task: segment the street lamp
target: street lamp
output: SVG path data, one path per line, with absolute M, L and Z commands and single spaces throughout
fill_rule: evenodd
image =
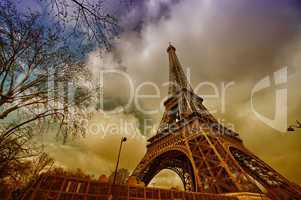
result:
M 119 163 L 120 155 L 122 147 L 123 142 L 126 142 L 127 138 L 126 137 L 122 137 L 121 140 L 119 150 L 117 161 L 115 170 L 114 175 L 113 182 L 113 186 L 115 184 L 117 172 Z

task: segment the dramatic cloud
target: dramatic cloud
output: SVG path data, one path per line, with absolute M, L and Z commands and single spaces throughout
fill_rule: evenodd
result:
M 168 5 L 168 14 L 162 16 L 158 1 L 150 1 L 146 4 L 135 7 L 123 19 L 132 19 L 130 26 L 140 25 L 139 31 L 125 30 L 115 44 L 115 53 L 122 63 L 116 61 L 112 54 L 108 56 L 106 66 L 125 66 L 127 74 L 131 77 L 136 88 L 140 84 L 147 81 L 152 82 L 159 86 L 161 97 L 157 99 L 145 100 L 140 102 L 143 108 L 152 109 L 158 108 L 162 100 L 167 94 L 167 87 L 162 84 L 168 81 L 168 61 L 166 51 L 169 41 L 177 48 L 177 52 L 185 71 L 189 67 L 191 82 L 195 88 L 200 82 L 209 82 L 218 86 L 219 98 L 211 98 L 207 96 L 214 93 L 212 87 L 201 87 L 197 93 L 205 98 L 204 104 L 214 111 L 215 116 L 238 131 L 246 146 L 253 152 L 281 173 L 293 181 L 301 184 L 301 176 L 299 168 L 301 164 L 301 132 L 287 133 L 282 133 L 269 127 L 257 118 L 251 109 L 250 100 L 252 88 L 263 78 L 286 66 L 288 70 L 288 83 L 283 86 L 288 88 L 288 122 L 293 123 L 295 119 L 300 119 L 301 112 L 300 107 L 301 93 L 299 87 L 301 75 L 301 49 L 300 18 L 299 11 L 294 8 L 294 4 L 288 1 L 273 1 L 221 0 L 217 1 L 207 0 L 186 0 L 170 5 L 170 1 L 159 1 Z M 113 169 L 119 137 L 109 135 L 103 138 L 96 136 L 90 136 L 69 146 L 54 147 L 49 149 L 53 156 L 63 165 L 70 167 L 80 167 L 89 172 L 97 174 L 106 173 Z M 140 136 L 130 140 L 124 149 L 121 166 L 133 169 L 145 152 L 146 137 Z M 275 91 L 278 87 L 271 87 L 254 96 L 256 110 L 262 114 L 272 118 L 275 111 Z M 129 97 L 127 79 L 105 76 L 105 85 L 108 96 L 113 99 L 123 99 Z M 138 128 L 136 115 L 132 114 L 121 114 L 111 117 L 107 121 L 100 117 L 93 119 L 102 124 L 108 124 L 113 123 L 120 119 L 132 121 Z M 94 52 L 89 57 L 87 62 L 94 71 L 104 65 Z M 235 82 L 226 91 L 224 108 L 222 107 L 221 84 Z M 153 124 L 158 124 L 162 115 L 162 111 L 152 115 Z M 140 93 L 154 94 L 154 89 L 145 87 Z M 164 174 L 155 181 L 168 185 Z M 142 7 L 148 11 L 146 17 L 137 9 Z

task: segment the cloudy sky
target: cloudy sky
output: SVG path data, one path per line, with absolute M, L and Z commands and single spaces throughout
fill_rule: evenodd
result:
M 89 124 L 89 133 L 86 138 L 80 138 L 69 141 L 64 145 L 56 141 L 50 133 L 42 138 L 47 152 L 56 159 L 58 165 L 71 169 L 80 168 L 89 173 L 97 176 L 104 173 L 109 174 L 113 171 L 121 135 L 127 135 L 129 139 L 125 144 L 122 153 L 120 167 L 133 170 L 145 152 L 146 139 L 153 134 L 161 118 L 160 102 L 167 96 L 167 88 L 165 84 L 168 80 L 168 60 L 166 49 L 170 41 L 176 47 L 178 56 L 191 81 L 191 85 L 195 88 L 201 83 L 210 83 L 199 88 L 196 92 L 204 98 L 204 103 L 215 116 L 226 125 L 238 131 L 246 146 L 253 152 L 289 179 L 301 184 L 301 130 L 289 133 L 271 126 L 262 120 L 261 115 L 269 119 L 273 119 L 277 113 L 276 96 L 278 90 L 287 90 L 287 124 L 293 124 L 297 119 L 301 120 L 301 91 L 299 87 L 301 75 L 301 7 L 298 1 L 255 0 L 251 1 L 243 0 L 173 0 L 121 1 L 116 0 L 107 2 L 107 10 L 118 17 L 123 30 L 113 42 L 115 52 L 103 54 L 100 58 L 98 49 L 86 56 L 86 62 L 93 73 L 103 67 L 115 68 L 121 65 L 126 68 L 126 72 L 133 83 L 135 92 L 141 83 L 150 82 L 155 84 L 159 87 L 160 97 L 156 98 L 140 100 L 135 103 L 147 111 L 158 109 L 154 114 L 138 115 L 136 111 L 113 114 L 95 113 Z M 104 77 L 106 101 L 114 105 L 113 110 L 123 109 L 119 102 L 128 99 L 130 87 L 128 80 L 123 76 L 109 74 Z M 154 185 L 171 185 L 170 180 L 179 180 L 174 174 L 164 172 L 154 181 Z M 272 84 L 268 87 L 252 95 L 252 90 L 263 78 L 268 78 Z M 281 69 L 288 81 L 278 87 L 274 74 Z M 144 134 L 141 128 L 141 118 L 150 119 L 149 124 L 155 126 Z M 144 87 L 139 91 L 144 94 L 155 94 L 156 90 L 152 87 Z M 231 84 L 223 95 L 223 85 Z M 120 124 L 127 124 L 129 128 L 120 128 Z M 168 180 L 168 176 L 173 178 Z M 216 90 L 212 88 L 213 84 Z

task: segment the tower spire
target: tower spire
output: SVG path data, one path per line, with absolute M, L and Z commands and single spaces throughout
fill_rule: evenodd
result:
M 168 47 L 167 50 L 169 57 L 169 89 L 168 93 L 170 96 L 174 96 L 175 95 L 183 89 L 186 89 L 192 91 L 192 89 L 188 82 L 187 78 L 184 72 L 176 54 L 176 49 L 170 42 Z

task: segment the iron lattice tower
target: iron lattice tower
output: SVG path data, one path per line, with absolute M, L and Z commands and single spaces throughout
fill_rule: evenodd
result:
M 260 193 L 265 192 L 271 199 L 282 200 L 294 200 L 301 199 L 301 190 L 300 186 L 291 182 L 277 172 L 245 148 L 242 141 L 237 133 L 221 125 L 208 111 L 203 104 L 203 99 L 195 94 L 187 80 L 177 56 L 175 47 L 170 44 L 167 50 L 169 57 L 169 67 L 170 73 L 169 98 L 164 102 L 165 108 L 164 114 L 158 129 L 156 135 L 148 139 L 147 152 L 131 175 L 135 176 L 147 185 L 155 175 L 163 169 L 169 169 L 174 171 L 181 177 L 185 190 L 192 191 L 214 193 L 251 192 Z

